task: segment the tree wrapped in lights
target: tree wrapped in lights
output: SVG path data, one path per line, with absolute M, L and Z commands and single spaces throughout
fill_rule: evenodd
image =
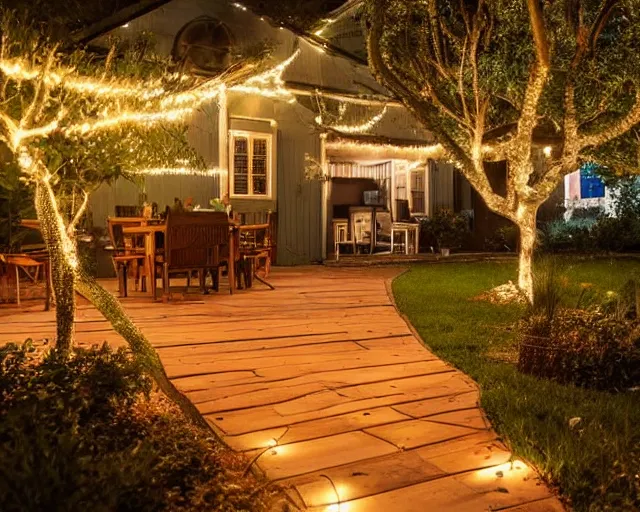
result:
M 89 299 L 129 344 L 130 348 L 164 393 L 177 403 L 193 422 L 206 426 L 194 406 L 169 381 L 158 355 L 143 334 L 133 323 L 117 300 L 82 269 L 75 242 L 75 228 L 85 209 L 90 191 L 96 185 L 141 168 L 177 167 L 177 162 L 197 166 L 200 162 L 186 143 L 184 131 L 173 126 L 203 103 L 215 99 L 228 86 L 241 85 L 256 72 L 256 63 L 250 60 L 237 64 L 218 77 L 200 82 L 193 78 L 167 72 L 165 62 L 143 58 L 134 46 L 132 54 L 116 55 L 115 49 L 101 62 L 80 51 L 64 55 L 41 34 L 38 28 L 12 13 L 4 12 L 1 19 L 0 64 L 0 142 L 13 156 L 21 171 L 23 180 L 33 188 L 36 210 L 50 258 L 57 324 L 56 350 L 68 355 L 72 346 L 76 290 Z
M 640 119 L 640 2 L 636 0 L 567 0 L 555 2 L 535 0 L 474 0 L 468 3 L 448 0 L 366 0 L 369 64 L 379 81 L 392 90 L 426 127 L 433 131 L 444 150 L 492 210 L 514 222 L 520 230 L 519 287 L 532 299 L 532 256 L 536 240 L 536 211 L 568 173 L 575 171 L 583 162 L 592 161 L 611 168 L 632 169 L 639 167 L 637 130 Z M 507 164 L 507 192 L 504 196 L 494 191 L 484 166 L 487 160 L 505 160 Z

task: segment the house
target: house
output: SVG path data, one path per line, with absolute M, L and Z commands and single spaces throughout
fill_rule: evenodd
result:
M 604 213 L 611 214 L 615 206 L 615 190 L 605 184 L 604 180 L 596 174 L 596 166 L 585 163 L 581 168 L 565 177 L 564 183 L 565 197 L 565 218 L 570 219 L 575 209 L 579 210 L 589 208 L 601 209 Z
M 371 75 L 363 58 L 363 37 L 356 17 L 348 5 L 335 14 L 343 22 L 329 23 L 339 44 L 309 35 L 301 35 L 271 24 L 239 4 L 218 0 L 143 1 L 83 31 L 82 38 L 93 45 L 107 45 L 110 37 L 131 38 L 144 31 L 153 33 L 157 51 L 170 56 L 195 73 L 214 73 L 225 66 L 235 48 L 268 42 L 273 48 L 274 71 L 264 88 L 236 88 L 201 109 L 189 121 L 189 140 L 206 161 L 210 171 L 202 174 L 178 169 L 158 170 L 145 176 L 140 184 L 121 180 L 112 185 L 104 185 L 93 195 L 90 206 L 94 226 L 105 226 L 107 217 L 116 214 L 116 206 L 139 205 L 145 198 L 158 204 L 159 208 L 173 204 L 174 198 L 192 198 L 194 203 L 206 208 L 210 200 L 228 194 L 233 208 L 245 222 L 263 222 L 268 211 L 277 214 L 277 263 L 286 265 L 305 264 L 324 260 L 334 249 L 334 218 L 344 216 L 349 205 L 363 205 L 364 192 L 379 191 L 373 197 L 388 209 L 393 217 L 429 215 L 440 207 L 476 212 L 475 239 L 479 248 L 498 217 L 489 212 L 467 181 L 449 163 L 438 161 L 433 138 Z

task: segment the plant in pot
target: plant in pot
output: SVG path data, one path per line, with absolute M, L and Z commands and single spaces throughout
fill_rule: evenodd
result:
M 431 218 L 431 230 L 437 242 L 438 248 L 443 256 L 448 256 L 451 250 L 461 247 L 465 235 L 468 233 L 468 221 L 465 215 L 454 213 L 452 210 L 444 208 L 437 211 Z

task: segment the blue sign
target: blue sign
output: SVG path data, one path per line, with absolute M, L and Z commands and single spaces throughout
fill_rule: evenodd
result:
M 592 163 L 586 163 L 580 169 L 580 196 L 582 199 L 591 198 L 601 198 L 605 196 L 605 185 L 602 179 L 596 173 L 598 166 Z

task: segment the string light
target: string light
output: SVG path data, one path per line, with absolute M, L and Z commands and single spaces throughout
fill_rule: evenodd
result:
M 337 131 L 345 133 L 354 134 L 367 132 L 376 126 L 382 119 L 385 115 L 387 111 L 387 106 L 385 105 L 382 111 L 378 114 L 367 121 L 359 125 L 347 125 L 345 124 L 328 127 Z
M 160 87 L 160 80 L 147 81 L 134 84 L 123 81 L 102 81 L 87 77 L 78 76 L 73 68 L 61 68 L 57 71 L 50 71 L 42 78 L 48 86 L 60 86 L 67 89 L 96 96 L 115 97 L 132 97 L 147 100 L 161 95 L 166 92 L 164 88 Z M 31 66 L 19 59 L 11 60 L 2 59 L 0 63 L 0 71 L 7 76 L 19 80 L 33 80 L 41 76 L 43 70 Z
M 133 174 L 153 176 L 170 175 L 204 176 L 207 177 L 223 175 L 228 175 L 228 169 L 216 168 L 201 170 L 185 167 L 170 168 L 150 168 L 131 171 Z
M 240 85 L 230 87 L 229 90 L 236 92 L 240 92 L 252 94 L 259 94 L 266 97 L 273 98 L 277 98 L 290 101 L 293 97 L 292 93 L 285 87 L 285 83 L 281 76 L 299 55 L 301 50 L 297 49 L 292 55 L 281 63 L 270 70 L 250 78 Z
M 45 137 L 59 129 L 66 135 L 84 135 L 94 131 L 117 127 L 122 124 L 143 124 L 149 126 L 161 122 L 175 122 L 191 114 L 204 103 L 220 96 L 226 89 L 226 85 L 218 81 L 209 82 L 201 87 L 191 91 L 167 95 L 157 80 L 152 83 L 129 85 L 119 83 L 105 83 L 89 79 L 80 78 L 51 71 L 43 79 L 52 85 L 68 88 L 81 93 L 99 96 L 140 98 L 147 101 L 165 94 L 160 100 L 158 108 L 154 109 L 152 104 L 141 111 L 126 111 L 110 115 L 105 111 L 99 119 L 60 128 L 61 112 L 57 119 L 44 126 L 28 130 L 18 129 L 13 131 L 11 143 L 17 149 L 24 140 L 36 137 Z M 295 101 L 293 95 L 286 89 L 282 74 L 300 53 L 299 49 L 286 60 L 269 70 L 248 79 L 243 83 L 229 88 L 233 92 L 261 95 L 269 98 Z M 16 79 L 32 80 L 40 76 L 40 72 L 23 64 L 18 60 L 11 61 L 1 60 L 0 71 Z M 181 75 L 174 75 L 174 78 L 183 79 Z M 174 108 L 182 105 L 187 105 L 180 108 Z
M 379 144 L 340 140 L 338 141 L 327 141 L 325 146 L 328 151 L 340 151 L 344 152 L 355 153 L 366 159 L 387 158 L 411 160 L 432 159 L 437 159 L 444 155 L 444 148 L 439 144 L 417 146 L 402 146 L 387 144 Z

